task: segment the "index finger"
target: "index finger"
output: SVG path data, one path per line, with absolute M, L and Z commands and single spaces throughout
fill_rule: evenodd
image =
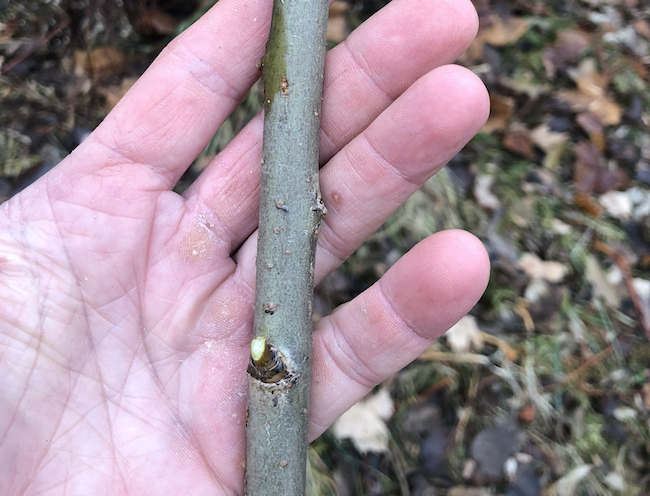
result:
M 260 75 L 255 63 L 261 58 L 268 35 L 272 2 L 267 0 L 220 0 L 210 11 L 167 46 L 149 68 L 101 124 L 79 148 L 87 160 L 73 163 L 75 167 L 83 167 L 86 174 L 113 165 L 127 163 L 149 167 L 156 188 L 170 189 L 242 99 Z

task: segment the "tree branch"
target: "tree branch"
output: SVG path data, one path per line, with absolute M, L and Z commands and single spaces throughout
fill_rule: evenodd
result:
M 315 251 L 320 221 L 325 212 L 318 184 L 318 148 L 328 5 L 328 0 L 275 0 L 269 41 L 263 64 L 265 95 L 265 111 L 255 313 L 255 338 L 252 343 L 249 369 L 249 405 L 247 431 L 246 495 L 264 495 L 303 496 L 305 491 L 311 369 L 312 315 Z

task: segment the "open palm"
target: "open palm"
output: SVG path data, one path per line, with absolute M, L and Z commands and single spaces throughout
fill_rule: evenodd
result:
M 270 0 L 221 0 L 210 12 L 170 45 L 95 132 L 62 163 L 35 184 L 0 207 L 0 495 L 187 495 L 242 494 L 245 453 L 246 368 L 251 337 L 262 123 L 259 115 L 240 133 L 181 197 L 171 188 L 259 76 L 255 63 L 262 55 L 269 28 Z M 485 121 L 488 105 L 484 87 L 468 70 L 449 65 L 467 46 L 476 32 L 477 18 L 469 0 L 395 0 L 327 55 L 321 134 L 321 185 L 328 212 L 319 238 L 316 280 L 332 271 L 420 185 L 457 152 Z M 414 248 L 366 292 L 321 321 L 315 330 L 310 434 L 312 439 L 376 384 L 398 371 L 472 307 L 485 288 L 489 264 L 481 244 L 468 233 L 453 231 L 436 234 Z

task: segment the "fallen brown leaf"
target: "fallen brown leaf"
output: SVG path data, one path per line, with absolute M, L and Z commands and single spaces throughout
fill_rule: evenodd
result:
M 350 4 L 342 0 L 336 0 L 329 6 L 329 18 L 334 17 L 343 16 L 350 9 Z
M 594 59 L 587 59 L 581 63 L 577 70 L 573 71 L 569 71 L 577 86 L 577 90 L 561 90 L 556 95 L 560 100 L 564 100 L 571 104 L 573 110 L 580 112 L 587 111 L 593 112 L 599 116 L 604 125 L 614 125 L 619 124 L 623 113 L 621 107 L 607 95 L 607 89 L 609 82 L 607 77 L 596 70 Z
M 647 39 L 650 40 L 650 22 L 646 19 L 637 19 L 633 24 L 635 29 L 638 34 Z
M 500 17 L 495 16 L 492 24 L 488 27 L 480 31 L 477 38 L 481 39 L 483 43 L 488 43 L 494 46 L 504 46 L 514 44 L 528 29 L 528 20 L 521 17 L 511 17 L 505 20 Z
M 583 112 L 577 115 L 576 120 L 577 122 L 590 137 L 591 142 L 595 144 L 599 151 L 603 152 L 605 148 L 605 140 L 603 132 L 604 128 L 601 118 L 596 113 L 587 111 L 588 112 Z
M 562 100 L 566 101 L 571 104 L 573 110 L 578 112 L 587 111 L 592 111 L 600 116 L 605 125 L 619 125 L 622 114 L 621 108 L 615 102 L 604 96 L 599 96 L 589 95 L 579 91 L 563 90 L 557 93 L 557 97 Z
M 130 17 L 133 28 L 140 34 L 146 36 L 167 36 L 176 34 L 178 30 L 179 20 L 174 16 L 169 13 L 172 5 L 168 4 L 164 7 L 161 5 L 156 5 L 156 2 L 136 2 L 131 8 Z
M 327 27 L 327 40 L 332 41 L 338 43 L 344 40 L 347 36 L 347 23 L 344 17 L 334 17 L 329 19 Z
M 100 91 L 106 99 L 103 107 L 108 113 L 112 110 L 131 87 L 136 82 L 137 78 L 131 78 L 127 77 L 122 80 L 120 85 L 112 85 L 101 89 Z
M 345 15 L 349 8 L 349 4 L 340 0 L 336 0 L 330 7 L 327 28 L 327 39 L 334 42 L 338 43 L 344 40 L 348 34 L 348 27 Z
M 623 186 L 627 182 L 627 178 L 625 174 L 622 170 L 618 169 L 611 170 L 606 167 L 604 158 L 596 145 L 592 142 L 582 141 L 576 145 L 575 150 L 576 160 L 574 166 L 574 183 L 577 190 L 582 193 L 593 193 L 602 194 L 613 189 L 617 189 Z
M 490 98 L 490 116 L 482 130 L 487 133 L 504 130 L 509 122 L 515 109 L 515 101 L 513 98 L 491 93 Z
M 512 77 L 505 76 L 501 76 L 499 80 L 500 84 L 504 87 L 512 90 L 518 93 L 526 95 L 531 99 L 536 99 L 540 96 L 549 93 L 552 87 L 548 84 L 541 84 L 535 80 L 533 75 L 531 72 L 524 71 L 515 73 Z
M 78 68 L 89 77 L 95 81 L 103 80 L 113 75 L 119 74 L 123 70 L 125 63 L 125 55 L 119 50 L 110 46 L 105 46 L 96 48 L 89 52 L 79 50 L 75 52 L 75 61 Z
M 533 142 L 529 130 L 522 127 L 511 127 L 508 131 L 504 139 L 503 144 L 510 152 L 524 157 L 530 159 L 534 157 Z
M 490 0 L 472 0 L 479 16 L 480 27 L 483 28 L 491 24 L 493 21 L 494 14 L 490 5 Z
M 567 30 L 559 33 L 557 42 L 545 50 L 543 54 L 543 60 L 546 70 L 548 78 L 553 78 L 557 70 L 565 69 L 571 63 L 576 62 L 579 56 L 589 45 L 588 37 L 584 33 L 574 30 Z
M 543 163 L 544 167 L 552 171 L 557 168 L 569 138 L 569 133 L 552 132 L 548 124 L 543 124 L 535 128 L 531 133 L 531 138 L 534 144 L 543 150 L 546 154 Z
M 495 46 L 504 46 L 513 44 L 528 30 L 528 22 L 525 18 L 513 17 L 505 20 L 498 16 L 494 15 L 490 15 L 487 21 L 481 23 L 481 29 L 462 58 L 472 61 L 483 60 L 483 54 L 485 43 Z
M 574 201 L 577 207 L 583 212 L 593 217 L 599 216 L 603 212 L 603 207 L 589 194 L 583 193 L 579 193 L 575 195 Z

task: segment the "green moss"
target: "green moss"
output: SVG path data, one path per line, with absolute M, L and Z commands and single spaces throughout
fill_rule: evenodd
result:
M 337 493 L 335 483 L 330 474 L 328 468 L 319 455 L 318 451 L 311 446 L 308 452 L 306 496 L 335 496 Z
M 603 436 L 603 431 L 605 424 L 603 416 L 595 413 L 588 413 L 582 418 L 573 422 L 573 444 L 581 457 L 586 460 L 591 460 L 594 455 L 602 455 L 607 451 L 608 445 Z
M 0 176 L 5 177 L 16 177 L 26 170 L 34 166 L 39 162 L 40 158 L 29 154 L 29 147 L 31 141 L 28 137 L 9 129 L 4 131 L 0 132 Z
M 535 371 L 537 375 L 553 375 L 555 367 L 557 349 L 556 346 L 556 336 L 550 335 L 538 335 L 526 342 L 525 346 L 526 354 L 534 360 Z
M 487 303 L 492 310 L 494 314 L 498 314 L 502 312 L 510 312 L 514 306 L 517 299 L 517 296 L 510 286 L 501 286 L 495 277 L 491 277 L 486 291 L 481 300 L 483 303 Z

